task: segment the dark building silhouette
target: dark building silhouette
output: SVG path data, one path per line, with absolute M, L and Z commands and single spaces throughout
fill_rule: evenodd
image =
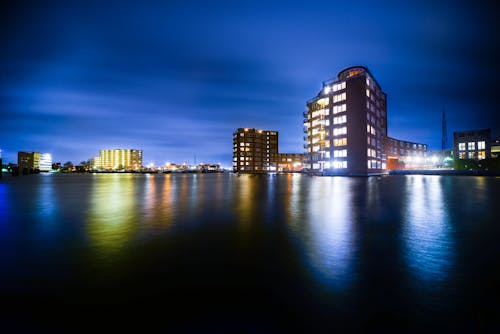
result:
M 233 134 L 233 171 L 241 173 L 259 173 L 276 172 L 278 164 L 278 131 L 261 130 L 246 128 L 238 128 Z

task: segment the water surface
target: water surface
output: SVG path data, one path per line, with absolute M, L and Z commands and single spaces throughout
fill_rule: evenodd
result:
M 394 331 L 449 330 L 486 331 L 498 326 L 500 287 L 498 271 L 500 250 L 498 209 L 500 202 L 500 178 L 447 176 L 390 176 L 374 178 L 312 177 L 298 175 L 240 176 L 229 174 L 187 174 L 145 175 L 123 174 L 71 175 L 51 174 L 4 178 L 0 180 L 0 296 L 3 301 L 1 318 L 9 325 L 22 329 L 66 330 L 76 323 L 85 326 L 101 321 L 111 324 L 193 332 L 232 332 L 244 329 L 249 332 L 273 332 L 291 329 L 305 331 Z

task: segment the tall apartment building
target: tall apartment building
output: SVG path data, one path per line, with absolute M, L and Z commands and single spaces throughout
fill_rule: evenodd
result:
M 243 173 L 257 173 L 276 172 L 278 164 L 278 131 L 259 130 L 252 128 L 238 128 L 233 134 L 233 171 Z
M 387 153 L 386 144 L 388 136 L 387 121 L 386 95 L 367 68 L 360 66 L 346 68 L 339 72 L 336 79 L 325 81 L 321 90 L 315 97 L 308 101 L 306 110 L 303 114 L 304 118 L 305 146 L 307 157 L 305 163 L 306 167 L 313 172 L 350 175 L 375 175 L 385 173 L 387 169 Z M 413 150 L 413 144 L 409 149 L 411 155 L 418 154 L 417 149 Z M 426 149 L 426 145 L 414 143 L 419 147 Z M 398 140 L 391 137 L 390 143 Z
M 479 160 L 489 158 L 491 157 L 491 129 L 484 129 L 482 130 L 475 130 L 458 132 L 454 132 L 454 147 L 453 151 L 455 160 L 464 159 L 470 159 Z
M 142 168 L 142 150 L 128 149 L 107 149 L 99 151 L 99 156 L 94 158 L 93 165 L 94 169 L 105 170 L 137 170 Z

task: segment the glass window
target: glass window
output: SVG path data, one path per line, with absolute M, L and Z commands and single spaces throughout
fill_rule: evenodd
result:
M 486 158 L 485 151 L 479 151 L 478 154 L 478 159 L 481 160 Z
M 465 151 L 465 143 L 459 143 L 458 146 L 459 146 L 459 150 L 463 151 L 464 149 Z
M 485 141 L 479 141 L 478 143 L 477 141 L 477 146 L 479 150 L 484 150 L 485 148 Z
M 468 142 L 468 150 L 475 150 L 475 142 Z
M 475 153 L 476 152 L 468 152 L 468 159 L 474 159 Z

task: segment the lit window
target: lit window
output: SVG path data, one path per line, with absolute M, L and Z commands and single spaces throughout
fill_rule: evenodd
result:
M 347 128 L 345 127 L 341 127 L 343 128 L 334 128 L 333 130 L 333 134 L 334 136 L 343 135 L 347 134 Z
M 369 97 L 370 97 L 370 90 L 368 89 L 366 89 L 366 96 Z
M 468 159 L 474 159 L 475 153 L 476 152 L 468 152 Z
M 325 151 L 325 156 L 326 158 L 330 158 L 330 153 L 328 150 L 326 153 Z
M 465 143 L 459 143 L 458 147 L 460 148 L 458 149 L 462 151 L 465 150 Z
M 347 155 L 347 150 L 345 149 L 341 150 L 335 150 L 333 151 L 334 155 L 335 158 L 340 157 L 346 157 Z
M 459 155 L 459 159 L 465 159 L 466 155 L 465 152 L 460 152 Z
M 484 150 L 485 148 L 485 141 L 481 141 L 477 142 L 478 151 L 479 150 Z
M 475 150 L 475 142 L 468 142 L 468 150 Z
M 333 119 L 333 123 L 336 124 L 341 124 L 346 123 L 346 115 L 341 115 L 343 116 L 334 117 Z
M 478 154 L 478 159 L 481 160 L 486 158 L 485 151 L 479 151 Z

